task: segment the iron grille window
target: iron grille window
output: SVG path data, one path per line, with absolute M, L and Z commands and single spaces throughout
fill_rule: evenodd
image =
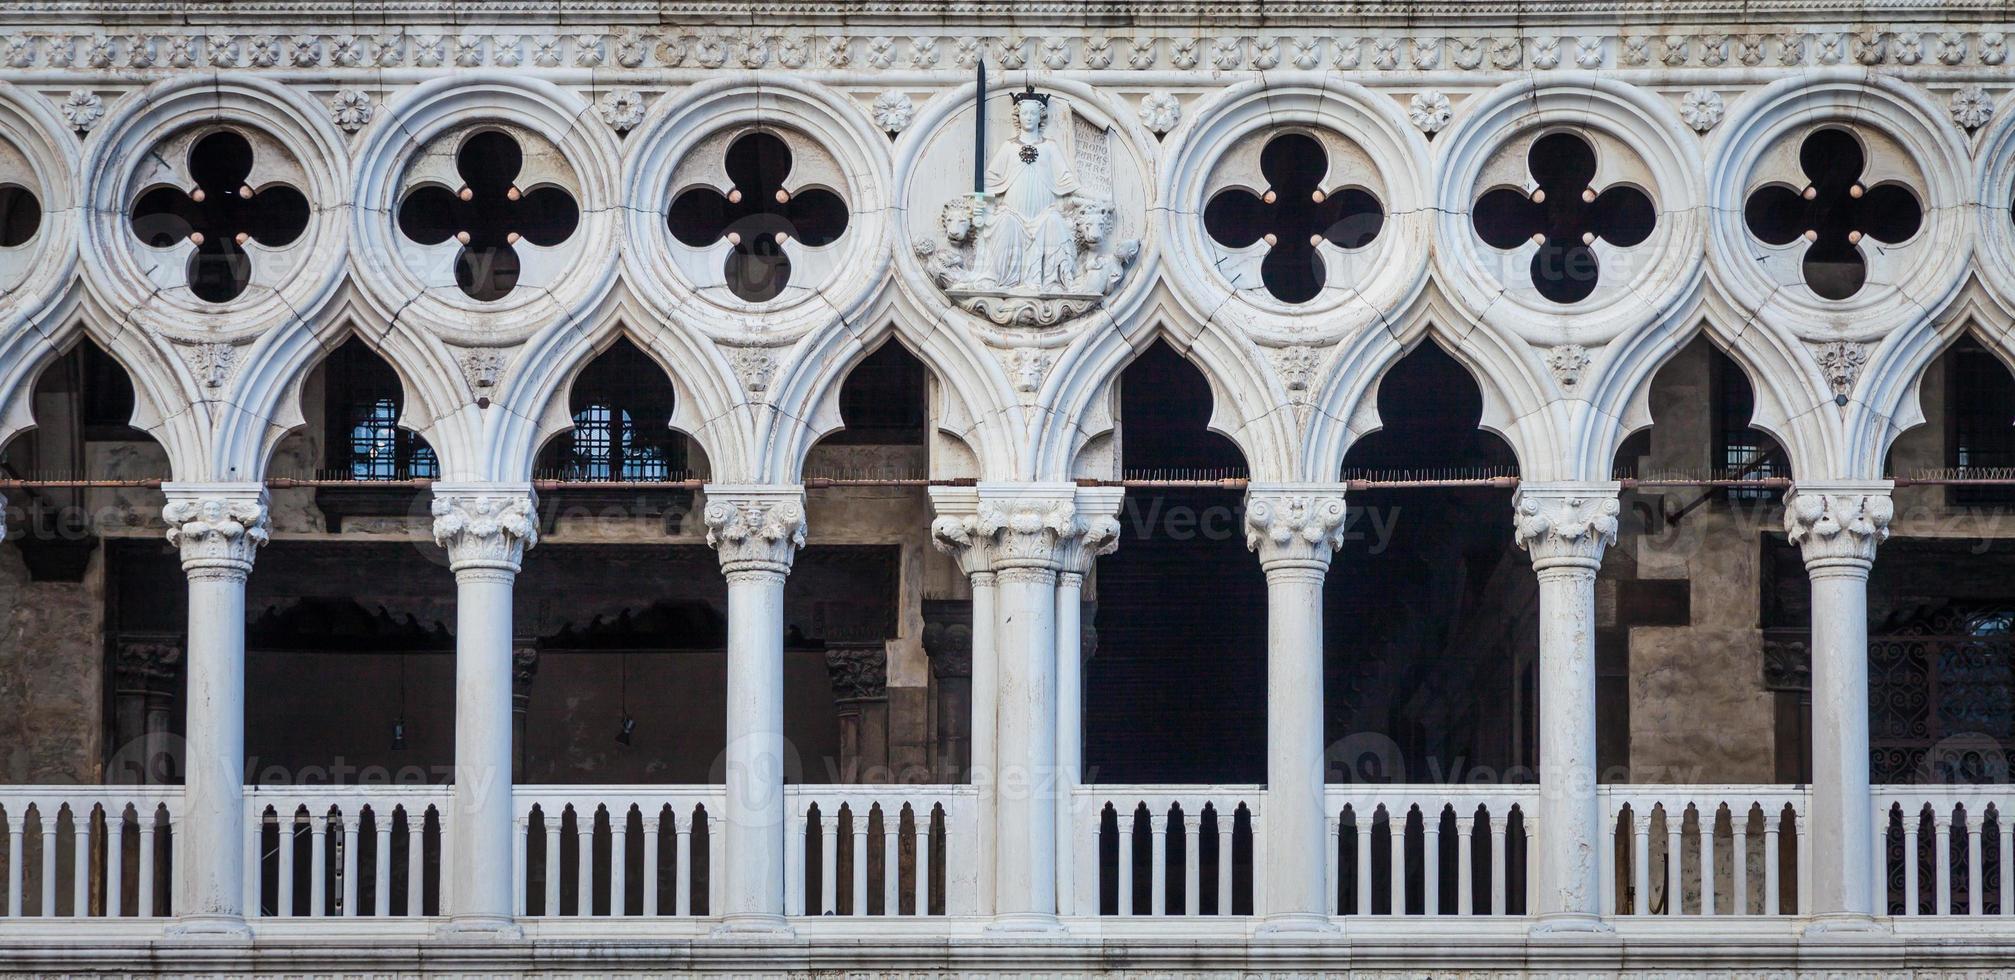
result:
M 574 428 L 559 460 L 562 480 L 590 482 L 667 480 L 686 467 L 684 440 L 668 427 L 673 408 L 672 390 L 661 369 L 626 339 L 588 365 L 574 385 L 571 405 Z
M 1968 336 L 1954 348 L 1948 360 L 1948 404 L 1950 417 L 1947 465 L 1984 476 L 1990 471 L 2015 469 L 2015 379 L 1993 353 Z M 2015 504 L 2015 488 L 1999 486 L 1950 486 L 1948 499 L 1955 504 Z
M 403 403 L 403 389 L 396 374 L 383 360 L 353 337 L 334 352 L 325 365 L 324 385 L 327 426 L 327 465 L 340 476 L 359 481 L 383 481 L 438 477 L 438 464 L 434 453 L 417 434 L 397 426 Z
M 1790 477 L 1789 461 L 1773 438 L 1748 424 L 1754 413 L 1754 392 L 1743 370 L 1724 354 L 1715 351 L 1711 382 L 1714 389 L 1714 428 L 1716 436 L 1713 464 L 1717 477 L 1732 479 L 1764 479 Z M 1728 499 L 1748 501 L 1773 500 L 1781 496 L 1779 491 L 1762 488 L 1730 488 Z

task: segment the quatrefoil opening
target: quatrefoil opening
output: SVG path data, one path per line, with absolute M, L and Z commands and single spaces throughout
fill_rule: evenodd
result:
M 186 271 L 189 290 L 205 302 L 222 303 L 240 296 L 252 278 L 252 255 L 246 247 L 255 242 L 263 248 L 281 248 L 294 242 L 306 229 L 311 212 L 303 192 L 283 183 L 254 188 L 245 182 L 253 171 L 254 153 L 251 143 L 239 133 L 222 130 L 204 136 L 191 147 L 187 169 L 196 187 L 155 187 L 143 192 L 133 206 L 129 226 L 142 243 L 153 248 L 172 248 L 187 240 L 195 246 Z
M 1318 140 L 1304 133 L 1287 133 L 1273 137 L 1261 151 L 1260 168 L 1268 186 L 1260 195 L 1236 186 L 1217 192 L 1206 205 L 1202 219 L 1210 238 L 1231 249 L 1245 249 L 1264 239 L 1268 250 L 1261 264 L 1261 282 L 1271 295 L 1285 303 L 1300 304 L 1317 297 L 1327 284 L 1327 270 L 1320 249 L 1326 243 L 1348 250 L 1362 248 L 1376 238 L 1386 218 L 1381 204 L 1369 191 L 1356 187 L 1323 187 L 1329 168 L 1328 155 Z
M 1867 159 L 1860 141 L 1844 130 L 1826 127 L 1811 134 L 1800 147 L 1800 166 L 1808 182 L 1802 189 L 1775 183 L 1756 190 L 1745 204 L 1745 221 L 1754 236 L 1771 246 L 1784 246 L 1802 238 L 1808 241 L 1801 267 L 1806 285 L 1824 299 L 1841 300 L 1851 297 L 1865 285 L 1868 264 L 1860 245 L 1866 237 L 1892 246 L 1913 238 L 1923 223 L 1923 210 L 1916 195 L 1899 183 L 1881 183 L 1869 188 L 1861 182 Z
M 838 193 L 822 188 L 787 188 L 794 162 L 787 142 L 773 134 L 759 131 L 741 135 L 729 145 L 723 164 L 732 189 L 725 196 L 713 187 L 696 187 L 679 194 L 672 202 L 666 222 L 675 239 L 692 248 L 704 248 L 726 239 L 732 247 L 724 261 L 724 280 L 729 290 L 744 301 L 763 302 L 779 296 L 790 280 L 791 262 L 786 243 L 794 240 L 808 247 L 821 247 L 836 241 L 847 229 L 850 208 Z
M 33 238 L 41 226 L 42 210 L 39 201 L 33 192 L 17 184 L 0 184 L 0 248 L 14 248 L 25 244 Z
M 575 198 L 563 188 L 550 185 L 526 189 L 514 183 L 523 169 L 524 157 L 518 141 L 504 132 L 488 130 L 469 136 L 456 155 L 456 169 L 464 184 L 455 190 L 434 183 L 413 189 L 399 208 L 398 226 L 408 238 L 422 245 L 438 245 L 454 237 L 460 245 L 454 265 L 457 286 L 470 298 L 486 302 L 505 298 L 518 284 L 522 264 L 517 245 L 552 248 L 572 237 L 581 217 Z
M 1532 191 L 1500 187 L 1483 193 L 1472 210 L 1472 224 L 1479 237 L 1492 248 L 1511 251 L 1531 241 L 1538 246 L 1530 262 L 1530 280 L 1540 295 L 1557 304 L 1571 304 L 1588 298 L 1599 284 L 1600 264 L 1594 244 L 1599 241 L 1625 249 L 1644 242 L 1655 228 L 1657 216 L 1649 195 L 1634 187 L 1617 184 L 1598 191 L 1591 185 L 1598 172 L 1594 147 L 1579 135 L 1557 131 L 1537 138 L 1528 151 L 1527 166 L 1537 188 Z

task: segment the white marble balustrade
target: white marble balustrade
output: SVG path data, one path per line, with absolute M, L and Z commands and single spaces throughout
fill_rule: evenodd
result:
M 180 818 L 181 790 L 177 787 L 67 786 L 0 786 L 0 828 L 5 830 L 5 906 L 0 908 L 0 919 L 153 917 L 172 914 L 169 898 L 173 893 L 172 833 Z

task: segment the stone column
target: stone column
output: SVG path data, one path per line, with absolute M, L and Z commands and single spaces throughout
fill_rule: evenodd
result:
M 1619 485 L 1613 482 L 1524 484 L 1514 500 L 1514 539 L 1529 553 L 1539 580 L 1539 800 L 1534 821 L 1537 844 L 1530 891 L 1535 935 L 1607 931 L 1600 914 L 1600 852 L 1608 843 L 1597 793 L 1594 586 L 1604 550 L 1616 536 Z
M 1870 785 L 1867 580 L 1878 545 L 1887 538 L 1893 511 L 1890 481 L 1799 482 L 1786 496 L 1785 528 L 1790 542 L 1801 547 L 1811 583 L 1812 800 L 1808 822 L 1814 864 L 1809 878 L 1813 894 L 1806 898 L 1814 932 L 1862 932 L 1875 930 L 1874 831 Z
M 1325 784 L 1323 585 L 1334 550 L 1341 544 L 1347 517 L 1342 485 L 1253 485 L 1246 500 L 1246 543 L 1259 556 L 1268 587 L 1267 721 L 1267 784 L 1262 905 L 1264 934 L 1286 934 L 1336 931 L 1329 913 L 1333 885 L 1327 879 L 1328 818 Z
M 1116 517 L 1124 497 L 1123 487 L 1078 488 L 1075 496 L 1082 532 L 1067 540 L 1062 549 L 1055 600 L 1057 720 L 1056 815 L 1058 913 L 1065 916 L 1082 914 L 1076 903 L 1077 887 L 1076 849 L 1069 845 L 1078 831 L 1074 789 L 1081 784 L 1083 766 L 1082 669 L 1084 660 L 1082 610 L 1084 581 L 1094 568 L 1097 557 L 1116 551 L 1121 527 Z
M 454 798 L 449 819 L 448 932 L 514 938 L 519 934 L 513 920 L 514 870 L 513 746 L 514 682 L 513 585 L 524 551 L 537 543 L 536 500 L 529 486 L 520 484 L 441 484 L 435 484 L 432 507 L 434 540 L 447 550 L 457 589 Z
M 522 636 L 515 641 L 513 657 L 513 718 L 512 733 L 513 755 L 513 782 L 528 781 L 528 764 L 526 728 L 531 690 L 539 665 L 540 648 L 537 636 Z
M 971 712 L 966 780 L 977 789 L 977 895 L 977 914 L 991 916 L 994 910 L 996 853 L 997 843 L 992 832 L 995 818 L 997 663 L 995 652 L 996 590 L 992 540 L 979 529 L 979 491 L 970 487 L 929 487 L 929 492 L 937 516 L 932 525 L 933 543 L 940 550 L 955 557 L 969 579 L 971 594 L 971 624 L 968 651 L 969 674 L 967 684 Z
M 723 864 L 710 867 L 710 874 L 725 874 L 720 934 L 787 938 L 793 931 L 784 916 L 786 809 L 784 795 L 786 748 L 783 733 L 783 588 L 797 549 L 804 544 L 806 528 L 803 489 L 796 486 L 707 486 L 703 516 L 709 545 L 715 548 L 728 583 L 727 722 L 723 777 L 725 798 Z
M 888 761 L 886 730 L 888 699 L 886 643 L 881 640 L 861 641 L 828 641 L 825 657 L 841 732 L 838 782 L 847 783 L 894 781 L 869 777 L 869 773 L 885 773 Z
M 250 937 L 243 918 L 246 841 L 244 791 L 244 718 L 245 586 L 258 548 L 268 541 L 267 497 L 262 484 L 170 484 L 162 487 L 169 500 L 163 511 L 169 541 L 179 546 L 188 583 L 187 689 L 184 804 L 178 831 L 179 888 L 174 905 L 180 921 L 172 931 L 179 935 Z

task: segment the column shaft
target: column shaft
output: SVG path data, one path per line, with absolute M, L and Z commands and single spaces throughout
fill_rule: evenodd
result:
M 785 801 L 783 795 L 783 594 L 785 575 L 781 570 L 754 568 L 728 571 L 727 731 L 724 789 L 726 798 L 724 915 L 778 917 L 783 913 Z
M 1049 920 L 1056 914 L 1055 778 L 1056 770 L 1055 609 L 1056 572 L 1052 567 L 1014 566 L 997 569 L 998 731 L 1001 770 L 997 778 L 996 846 L 997 850 L 996 922 L 1008 928 Z
M 507 927 L 512 917 L 514 824 L 512 782 L 513 593 L 515 573 L 508 567 L 478 566 L 457 569 L 456 695 L 454 812 L 449 834 L 452 860 L 449 890 L 453 916 L 467 926 Z
M 213 565 L 189 569 L 185 794 L 180 830 L 187 849 L 180 857 L 182 889 L 176 904 L 177 915 L 234 919 L 243 917 L 244 844 L 244 642 L 246 569 Z
M 970 759 L 966 780 L 978 787 L 978 827 L 993 828 L 997 807 L 993 788 L 998 772 L 996 714 L 998 698 L 998 669 L 996 635 L 997 593 L 993 571 L 971 573 L 972 613 L 970 699 L 971 710 Z M 978 833 L 978 915 L 992 915 L 994 907 L 997 840 L 990 831 Z
M 1068 570 L 1059 575 L 1055 596 L 1057 734 L 1056 739 L 1055 831 L 1057 870 L 1056 888 L 1059 915 L 1077 915 L 1075 849 L 1065 844 L 1073 839 L 1073 792 L 1082 775 L 1082 595 L 1084 574 Z
M 1535 896 L 1538 914 L 1580 917 L 1599 916 L 1600 850 L 1605 839 L 1596 787 L 1596 698 L 1593 625 L 1595 563 L 1565 558 L 1556 564 L 1540 563 L 1539 723 L 1540 794 L 1536 815 L 1539 841 Z
M 1811 578 L 1812 776 L 1810 852 L 1813 856 L 1811 910 L 1820 914 L 1874 915 L 1872 867 L 1864 856 L 1874 853 L 1869 761 L 1869 701 L 1867 663 L 1867 564 L 1851 560 L 1817 561 L 1808 566 Z
M 1326 555 L 1319 559 L 1275 561 L 1265 568 L 1268 589 L 1266 867 L 1263 911 L 1272 927 L 1322 928 L 1328 925 L 1326 805 L 1323 716 L 1323 585 L 1328 563 Z

